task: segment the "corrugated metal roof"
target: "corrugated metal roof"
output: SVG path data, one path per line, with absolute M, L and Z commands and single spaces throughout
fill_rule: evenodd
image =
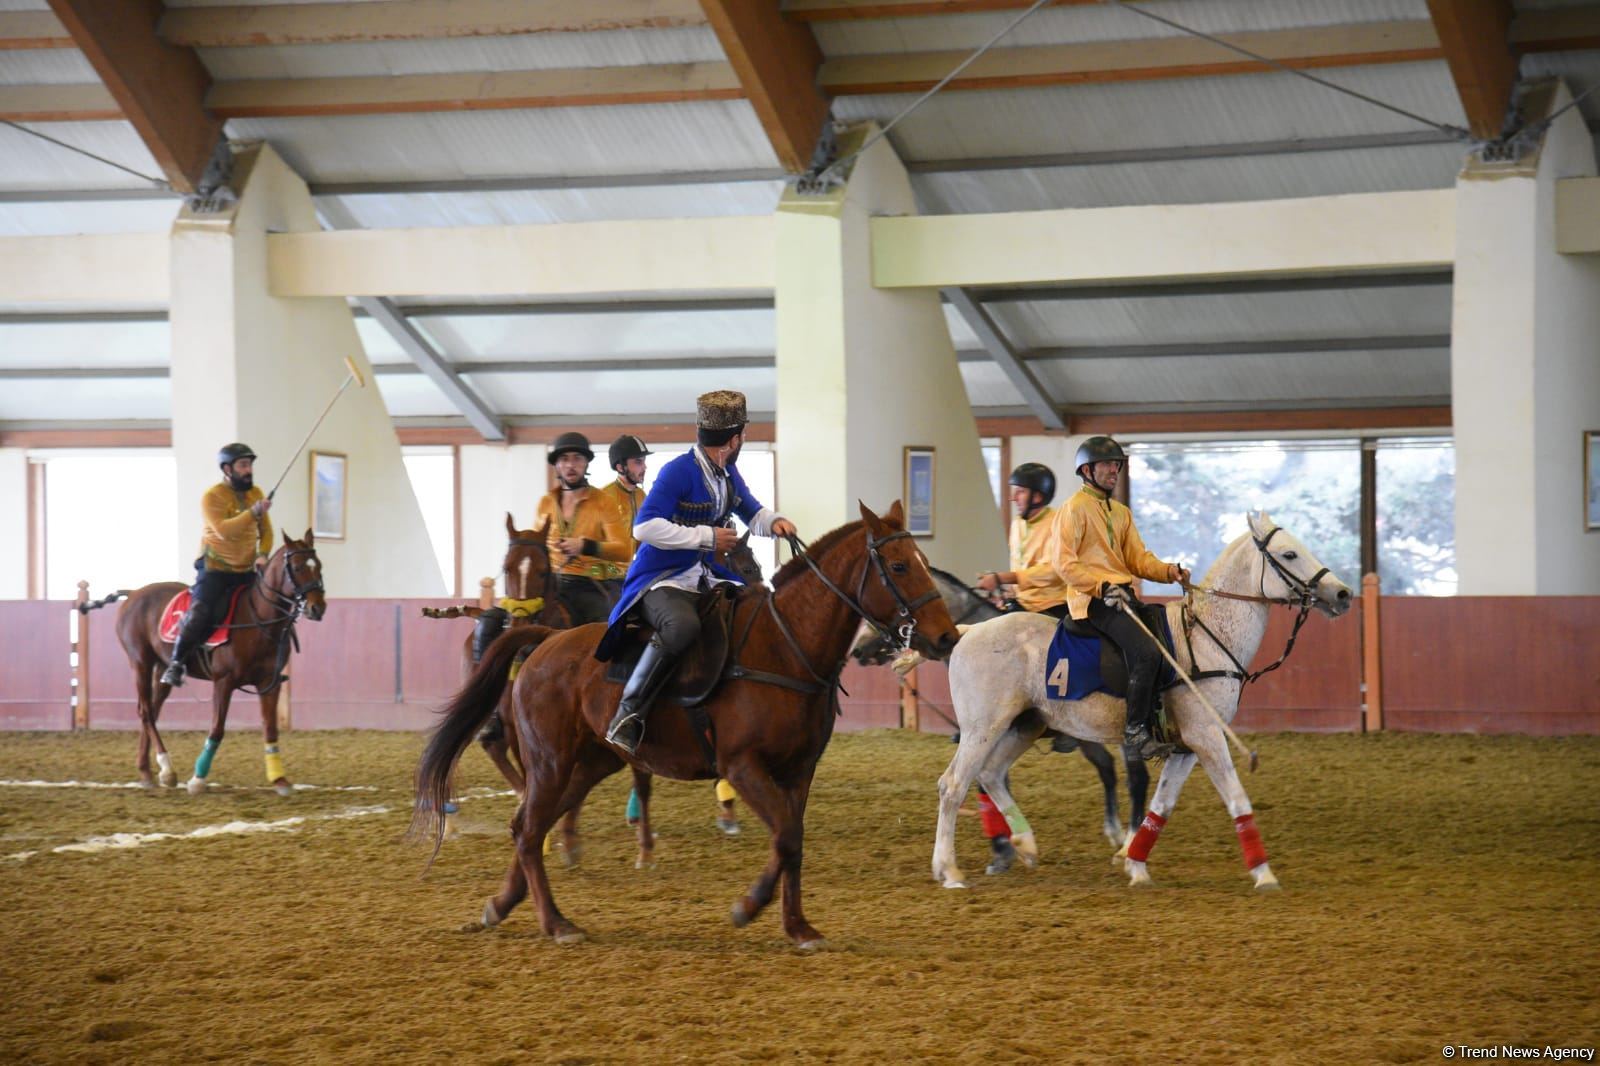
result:
M 29 49 L 0 51 L 0 85 L 82 84 L 87 83 L 96 84 L 100 81 L 94 69 L 81 52 L 72 48 L 60 49 Z
M 1429 18 L 1424 0 L 1250 0 L 1186 0 L 1181 4 L 1162 4 L 1158 13 L 1193 29 L 1212 34 Z M 1004 11 L 955 17 L 828 21 L 810 23 L 826 56 L 836 56 L 975 49 L 1005 28 L 1021 11 Z M 996 48 L 1095 42 L 1181 36 L 1181 32 L 1130 11 L 1102 4 L 1042 9 L 1026 19 L 1002 39 Z
M 170 329 L 167 321 L 127 323 L 74 322 L 49 324 L 0 322 L 0 368 L 55 367 L 130 367 L 167 366 L 170 362 Z
M 175 198 L 159 200 L 62 202 L 0 203 L 0 235 L 51 235 L 165 232 L 170 229 L 181 203 Z
M 1170 402 L 1227 402 L 1242 406 L 1279 400 L 1299 401 L 1311 405 L 1359 399 L 1376 400 L 1447 396 L 1450 391 L 1450 357 L 1447 350 L 1350 352 L 1314 355 L 1265 355 L 1036 362 L 1030 365 L 1058 402 L 1065 405 L 1088 404 L 1131 405 Z
M 773 213 L 783 189 L 782 181 L 702 185 L 667 185 L 646 187 L 545 190 L 538 191 L 360 195 L 337 198 L 363 228 L 385 228 L 558 223 L 622 219 L 645 219 L 765 215 Z
M 1526 79 L 1553 76 L 1562 78 L 1575 98 L 1600 83 L 1600 51 L 1583 51 L 1579 52 L 1557 52 L 1533 54 L 1523 57 L 1520 64 L 1520 75 Z M 1578 108 L 1593 129 L 1600 122 L 1600 91 L 1580 104 Z
M 460 317 L 419 316 L 413 320 L 452 359 L 568 359 L 585 357 L 622 358 L 672 357 L 699 354 L 710 356 L 772 355 L 775 343 L 775 318 L 772 310 L 741 311 L 584 314 Z
M 62 380 L 6 380 L 0 391 L 0 421 L 75 421 L 169 420 L 171 416 L 170 383 L 164 377 L 109 382 L 90 379 Z
M 302 177 L 315 182 L 625 174 L 778 167 L 777 161 L 759 121 L 746 100 L 647 105 L 308 118 L 232 119 L 227 127 L 235 139 L 267 139 Z

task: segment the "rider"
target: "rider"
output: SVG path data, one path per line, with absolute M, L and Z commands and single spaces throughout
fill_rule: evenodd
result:
M 638 543 L 632 536 L 632 530 L 646 495 L 642 486 L 647 472 L 645 457 L 653 453 L 642 439 L 632 434 L 622 434 L 608 448 L 608 462 L 616 477 L 599 490 L 599 494 L 614 506 L 624 519 L 628 533 L 628 563 L 637 551 Z
M 986 573 L 979 578 L 977 588 L 991 592 L 1003 585 L 1015 586 L 1014 596 L 1008 603 L 1008 609 L 1047 614 L 1058 619 L 1066 615 L 1068 588 L 1049 560 L 1050 532 L 1055 509 L 1050 506 L 1056 490 L 1056 478 L 1050 467 L 1029 461 L 1016 467 L 1009 478 L 1011 500 L 1017 512 L 1009 532 L 1011 571 Z
M 552 445 L 546 460 L 555 469 L 557 484 L 538 504 L 538 517 L 550 519 L 554 535 L 551 540 L 560 562 L 557 584 L 558 599 L 567 607 L 574 626 L 605 619 L 611 602 L 608 592 L 617 587 L 606 583 L 621 582 L 632 547 L 624 523 L 626 519 L 609 499 L 588 484 L 585 474 L 594 456 L 587 438 L 580 432 L 562 433 Z
M 631 755 L 642 740 L 648 710 L 680 655 L 700 638 L 699 597 L 717 585 L 738 584 L 735 576 L 712 558 L 734 546 L 739 537 L 727 520 L 736 513 L 757 535 L 795 536 L 795 525 L 754 499 L 736 467 L 747 420 L 745 395 L 732 391 L 713 391 L 697 399 L 697 446 L 664 465 L 637 516 L 633 533 L 641 545 L 627 573 L 623 595 L 609 617 L 611 627 L 595 654 L 606 661 L 617 651 L 624 623 L 636 614 L 655 631 L 625 686 L 620 704 L 608 728 L 606 740 Z
M 1157 698 L 1156 683 L 1163 658 L 1140 627 L 1122 612 L 1122 605 L 1137 608 L 1136 578 L 1157 582 L 1188 582 L 1190 574 L 1181 564 L 1164 562 L 1146 549 L 1128 508 L 1112 497 L 1127 460 L 1123 447 L 1107 435 L 1086 438 L 1076 452 L 1075 469 L 1084 484 L 1055 514 L 1049 540 L 1050 560 L 1067 587 L 1066 602 L 1072 619 L 1084 620 L 1116 643 L 1123 655 L 1128 672 L 1124 748 L 1132 754 L 1146 758 L 1159 756 L 1165 748 L 1153 741 L 1150 730 Z
M 225 480 L 207 489 L 201 499 L 202 521 L 201 556 L 195 562 L 197 576 L 191 590 L 191 600 L 162 682 L 174 687 L 183 685 L 188 655 L 213 632 L 233 589 L 252 583 L 272 548 L 273 529 L 267 514 L 273 503 L 253 482 L 253 462 L 257 457 L 248 445 L 236 442 L 225 445 L 216 456 Z

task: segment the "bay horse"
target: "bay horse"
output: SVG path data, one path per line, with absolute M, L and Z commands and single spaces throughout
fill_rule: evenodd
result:
M 778 570 L 771 591 L 734 600 L 727 671 L 703 705 L 704 733 L 665 696 L 658 703 L 637 754 L 629 757 L 602 739 L 623 687 L 606 679 L 607 666 L 594 658 L 605 628 L 597 624 L 560 632 L 532 627 L 506 634 L 491 647 L 472 679 L 445 710 L 418 764 L 413 832 L 436 837 L 443 829 L 439 808 L 450 793 L 452 769 L 476 730 L 502 697 L 509 665 L 527 645 L 534 647 L 513 684 L 513 716 L 527 787 L 511 826 L 517 852 L 500 893 L 485 904 L 478 926 L 496 927 L 532 892 L 542 931 L 562 944 L 585 940 L 583 931 L 560 913 L 553 900 L 542 854 L 543 839 L 562 814 L 578 806 L 597 783 L 625 766 L 681 780 L 728 779 L 772 833 L 769 863 L 731 912 L 735 926 L 746 926 L 768 905 L 782 879 L 784 932 L 803 951 L 823 947 L 823 938 L 803 915 L 800 890 L 805 809 L 816 764 L 832 735 L 837 708 L 834 692 L 859 620 L 866 619 L 897 633 L 900 643 L 937 658 L 948 655 L 958 637 L 920 553 L 906 530 L 898 501 L 882 518 L 861 504 L 861 519 L 830 532 Z
M 293 645 L 297 645 L 294 625 L 301 615 L 318 622 L 327 611 L 322 569 L 309 528 L 301 541 L 282 533 L 282 545 L 271 555 L 257 579 L 240 593 L 227 642 L 213 649 L 196 649 L 188 676 L 212 682 L 213 725 L 186 788 L 192 796 L 203 792 L 215 752 L 222 740 L 233 691 L 254 685 L 261 708 L 267 779 L 281 797 L 293 792 L 277 750 L 279 685 Z M 175 787 L 177 779 L 156 722 L 172 688 L 158 679 L 170 660 L 172 644 L 159 636 L 161 614 L 172 598 L 187 587 L 182 582 L 160 582 L 127 593 L 116 618 L 116 633 L 133 669 L 140 725 L 138 766 L 140 785 L 153 788 L 149 751 L 154 744 L 162 787 Z
M 939 781 L 939 809 L 932 873 L 947 888 L 966 888 L 966 879 L 955 860 L 954 817 L 973 780 L 978 779 L 1018 833 L 1017 849 L 1038 856 L 1033 834 L 1006 785 L 1006 770 L 1046 729 L 1105 745 L 1121 741 L 1126 715 L 1125 700 L 1101 691 L 1071 702 L 1052 695 L 1046 688 L 1046 655 L 1057 625 L 1049 616 L 1015 613 L 967 628 L 949 663 L 950 686 L 961 734 L 959 749 Z M 1194 677 L 1222 718 L 1232 721 L 1245 683 L 1253 678 L 1246 666 L 1256 654 L 1273 604 L 1299 610 L 1295 633 L 1313 608 L 1333 619 L 1351 608 L 1351 592 L 1302 542 L 1263 513 L 1247 516 L 1249 531 L 1228 544 L 1200 585 L 1190 586 L 1184 598 L 1165 605 L 1178 663 Z M 1186 748 L 1166 759 L 1149 810 L 1137 831 L 1118 853 L 1133 886 L 1150 885 L 1147 858 L 1196 761 L 1206 770 L 1234 821 L 1250 876 L 1258 891 L 1281 887 L 1269 866 L 1250 802 L 1231 760 L 1221 723 L 1185 686 L 1168 689 L 1162 698 Z
M 1123 752 L 1130 803 L 1129 827 L 1125 832 L 1119 816 L 1115 759 L 1104 745 L 1091 741 L 1080 741 L 1077 745 L 1079 751 L 1095 768 L 1101 780 L 1104 796 L 1103 833 L 1113 848 L 1119 847 L 1144 817 L 1149 785 L 1149 773 L 1142 758 Z M 956 626 L 979 624 L 1006 614 L 980 591 L 972 588 L 955 575 L 935 567 L 930 567 L 936 585 Z M 893 657 L 892 643 L 863 626 L 863 632 L 851 652 L 852 658 L 863 665 L 880 665 L 890 662 Z M 904 674 L 920 657 L 912 653 L 895 661 L 895 672 Z M 1036 853 L 1022 853 L 1025 864 L 1032 865 L 1037 859 Z

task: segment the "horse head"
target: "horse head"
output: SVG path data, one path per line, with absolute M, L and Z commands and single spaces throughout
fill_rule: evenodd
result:
M 725 564 L 745 585 L 753 587 L 764 585 L 765 579 L 761 566 L 749 546 L 750 531 L 748 528 L 726 555 Z
M 285 530 L 282 535 L 283 543 L 273 561 L 282 560 L 282 570 L 274 582 L 272 561 L 268 563 L 266 581 L 272 582 L 271 587 L 301 606 L 306 617 L 313 621 L 320 621 L 326 612 L 325 593 L 321 563 L 315 550 L 313 531 L 308 528 L 301 540 L 292 539 Z
M 909 646 L 931 658 L 945 659 L 960 639 L 924 556 L 904 527 L 904 514 L 900 501 L 896 500 L 881 518 L 861 502 L 859 506 L 867 540 L 867 560 L 857 598 L 868 617 L 892 631 L 903 646 Z M 876 581 L 868 580 L 875 571 Z
M 1329 618 L 1339 617 L 1351 608 L 1353 592 L 1316 557 L 1297 537 L 1277 524 L 1263 511 L 1246 516 L 1251 540 L 1263 559 L 1260 589 L 1261 596 L 1312 606 Z
M 520 600 L 529 600 L 543 595 L 547 577 L 551 567 L 547 543 L 550 526 L 549 518 L 536 530 L 521 530 L 517 528 L 511 513 L 506 513 L 506 527 L 508 534 L 508 549 L 501 569 L 505 577 L 507 596 Z

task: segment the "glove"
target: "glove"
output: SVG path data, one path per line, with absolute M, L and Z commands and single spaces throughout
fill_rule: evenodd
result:
M 1103 592 L 1102 599 L 1107 605 L 1115 608 L 1123 605 L 1134 606 L 1134 599 L 1130 587 L 1126 585 L 1110 585 Z

